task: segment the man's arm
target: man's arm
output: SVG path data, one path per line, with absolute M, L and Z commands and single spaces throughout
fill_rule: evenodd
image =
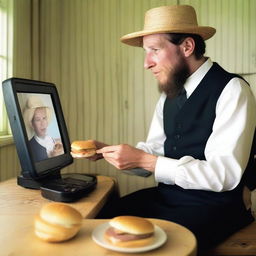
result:
M 177 160 L 164 157 L 158 157 L 155 170 L 155 175 L 156 181 L 168 184 L 176 184 L 186 189 L 198 189 L 216 191 L 222 191 L 231 190 L 237 186 L 239 182 L 247 164 L 250 152 L 255 126 L 256 107 L 255 100 L 248 85 L 242 79 L 234 78 L 229 83 L 223 91 L 217 103 L 216 110 L 216 118 L 213 126 L 213 130 L 206 145 L 205 152 L 206 160 L 199 160 L 189 156 L 185 156 Z
M 154 171 L 157 158 L 157 156 L 150 154 L 126 144 L 120 144 L 122 145 L 118 145 L 103 147 L 102 149 L 98 150 L 97 151 L 98 154 L 102 154 L 106 161 L 113 165 L 118 169 L 125 170 L 135 168 L 141 168 L 145 169 L 149 171 Z

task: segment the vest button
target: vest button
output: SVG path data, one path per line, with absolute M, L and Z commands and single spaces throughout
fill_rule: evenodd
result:
M 181 137 L 181 135 L 180 134 L 176 134 L 175 137 L 175 139 L 180 139 Z
M 176 151 L 177 149 L 177 147 L 175 146 L 173 146 L 173 151 Z

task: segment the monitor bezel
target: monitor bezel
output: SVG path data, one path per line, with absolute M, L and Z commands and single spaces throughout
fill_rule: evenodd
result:
M 3 93 L 12 132 L 21 166 L 21 174 L 25 177 L 30 177 L 34 179 L 39 179 L 51 174 L 69 165 L 74 161 L 70 153 L 70 142 L 67 128 L 58 92 L 56 86 L 52 83 L 34 80 L 18 78 L 11 78 L 3 81 Z M 18 98 L 18 93 L 28 93 L 49 94 L 51 97 L 62 141 L 64 149 L 64 154 L 46 159 L 39 162 L 35 162 L 30 148 L 28 144 L 28 137 L 23 117 Z

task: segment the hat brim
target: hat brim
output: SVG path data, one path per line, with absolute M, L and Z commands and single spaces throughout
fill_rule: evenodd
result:
M 174 33 L 191 34 L 195 34 L 199 35 L 205 40 L 206 40 L 210 38 L 216 33 L 216 29 L 212 27 L 203 26 L 199 26 L 197 27 L 193 27 L 184 29 L 178 28 L 167 29 L 163 29 L 155 30 L 157 29 L 151 30 L 145 30 L 132 33 L 126 35 L 120 38 L 121 42 L 122 42 L 131 46 L 143 47 L 143 37 L 147 35 L 157 34 L 164 33 Z

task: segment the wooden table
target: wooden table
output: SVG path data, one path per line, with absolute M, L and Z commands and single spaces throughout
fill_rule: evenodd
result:
M 0 183 L 0 215 L 33 215 L 38 213 L 43 205 L 50 202 L 50 200 L 43 198 L 41 194 L 40 190 L 37 190 L 24 188 L 18 185 L 17 184 L 16 178 L 14 178 Z M 69 203 L 68 204 L 79 210 L 84 218 L 94 218 L 100 210 L 107 200 L 110 194 L 114 189 L 114 181 L 112 178 L 104 176 L 97 176 L 97 185 L 95 189 L 83 198 L 75 202 Z
M 25 215 L 4 215 L 0 214 L 0 255 L 25 256 L 67 256 L 103 256 L 136 255 L 140 256 L 144 255 L 157 256 L 196 256 L 196 240 L 193 234 L 189 230 L 182 226 L 169 221 L 154 219 L 149 219 L 155 224 L 162 228 L 167 234 L 167 240 L 165 244 L 159 248 L 147 252 L 127 254 L 113 251 L 103 248 L 94 242 L 91 236 L 93 229 L 99 225 L 108 221 L 109 220 L 84 219 L 82 227 L 78 234 L 72 239 L 68 241 L 60 243 L 48 243 L 38 239 L 34 233 L 33 223 L 34 219 L 33 216 Z

